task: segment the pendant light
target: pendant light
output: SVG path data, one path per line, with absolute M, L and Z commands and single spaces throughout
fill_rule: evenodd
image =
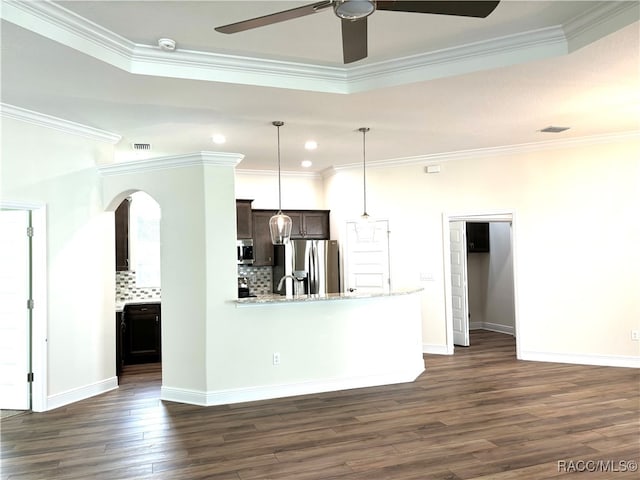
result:
M 277 129 L 277 147 L 278 169 L 278 206 L 279 208 L 277 214 L 271 217 L 269 223 L 272 244 L 276 245 L 280 245 L 289 243 L 292 226 L 292 221 L 290 217 L 284 214 L 281 209 L 281 176 L 280 153 L 280 127 L 284 125 L 284 122 L 280 121 L 273 121 L 272 123 Z
M 370 128 L 366 127 L 362 127 L 357 130 L 362 133 L 363 151 L 363 213 L 355 226 L 357 239 L 360 242 L 373 242 L 375 234 L 376 222 L 368 216 L 366 202 L 367 198 L 366 191 L 366 133 L 370 131 Z

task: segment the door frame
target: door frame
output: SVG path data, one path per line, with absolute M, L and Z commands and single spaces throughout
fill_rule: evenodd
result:
M 31 222 L 34 232 L 32 239 L 32 260 L 31 264 L 32 294 L 34 305 L 32 312 L 31 339 L 31 370 L 34 376 L 31 388 L 31 411 L 42 412 L 47 410 L 48 360 L 47 327 L 48 322 L 47 267 L 47 204 L 36 203 L 1 201 L 0 209 L 13 210 L 24 210 L 31 211 Z
M 447 340 L 446 354 L 454 354 L 453 331 L 453 318 L 452 289 L 450 280 L 451 274 L 451 260 L 450 229 L 449 222 L 453 221 L 478 222 L 511 222 L 511 242 L 513 266 L 514 292 L 514 325 L 516 345 L 516 358 L 521 360 L 521 344 L 518 301 L 517 262 L 517 240 L 516 214 L 515 210 L 510 209 L 506 210 L 491 210 L 470 212 L 446 212 L 442 213 L 443 229 L 443 240 L 444 254 L 443 258 L 444 270 L 446 336 Z

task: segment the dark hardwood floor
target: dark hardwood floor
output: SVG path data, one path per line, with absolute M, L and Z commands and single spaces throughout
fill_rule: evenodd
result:
M 23 415 L 1 421 L 2 458 L 1 479 L 170 479 L 174 480 L 327 479 L 343 480 L 414 479 L 538 479 L 572 477 L 606 479 L 638 478 L 631 461 L 640 461 L 640 371 L 633 369 L 516 361 L 513 337 L 490 332 L 473 331 L 470 348 L 457 348 L 454 356 L 425 355 L 427 371 L 414 383 L 327 393 L 224 406 L 200 407 L 159 401 L 160 373 L 156 365 L 127 369 L 118 390 L 49 412 Z

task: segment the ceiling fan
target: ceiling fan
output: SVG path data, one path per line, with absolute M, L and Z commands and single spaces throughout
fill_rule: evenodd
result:
M 393 0 L 385 1 L 363 0 L 325 0 L 263 16 L 254 18 L 214 28 L 219 32 L 229 34 L 240 32 L 316 13 L 329 7 L 333 7 L 335 15 L 341 19 L 342 26 L 343 59 L 345 64 L 354 62 L 367 57 L 367 17 L 378 10 L 448 15 L 485 18 L 497 7 L 500 1 L 478 1 L 474 0 L 466 1 L 397 1 Z

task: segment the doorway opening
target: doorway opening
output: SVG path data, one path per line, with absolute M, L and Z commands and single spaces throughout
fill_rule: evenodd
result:
M 443 225 L 445 252 L 445 276 L 446 306 L 447 352 L 453 355 L 455 346 L 470 346 L 470 331 L 483 330 L 512 335 L 516 342 L 516 357 L 520 358 L 516 284 L 514 272 L 515 252 L 514 217 L 513 212 L 491 212 L 493 213 L 443 215 Z
M 116 283 L 115 287 L 116 307 L 116 374 L 119 379 L 124 375 L 138 370 L 141 365 L 161 371 L 162 350 L 161 319 L 160 229 L 161 215 L 160 205 L 146 192 L 137 191 L 129 194 L 115 209 L 115 221 Z

